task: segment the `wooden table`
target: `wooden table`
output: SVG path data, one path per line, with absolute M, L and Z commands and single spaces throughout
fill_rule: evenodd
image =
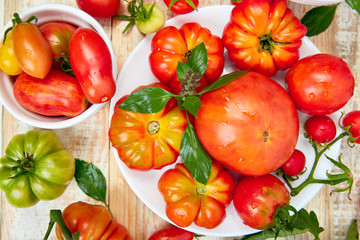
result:
M 128 228 L 131 236 L 137 240 L 146 239 L 154 232 L 168 225 L 167 223 L 151 211 L 140 201 L 127 184 L 118 167 L 111 149 L 108 137 L 109 103 L 97 113 L 82 123 L 70 128 L 55 131 L 66 148 L 76 157 L 93 163 L 100 168 L 106 177 L 108 186 L 107 198 L 116 220 Z M 359 162 L 360 156 L 360 146 L 350 149 L 343 141 L 341 149 L 343 162 L 352 169 L 354 177 L 354 183 L 350 201 L 345 193 L 336 193 L 329 197 L 332 187 L 325 186 L 305 208 L 309 210 L 313 210 L 317 213 L 320 225 L 326 229 L 321 235 L 321 239 L 343 239 L 351 219 L 359 218 L 359 206 L 360 166 Z M 0 240 L 41 240 L 45 233 L 49 219 L 49 209 L 62 209 L 69 204 L 78 200 L 94 203 L 98 203 L 82 193 L 74 180 L 64 194 L 58 199 L 48 202 L 40 202 L 36 206 L 26 209 L 16 209 L 8 204 L 3 193 L 1 193 L 0 203 L 1 207 Z M 346 4 L 342 2 L 338 7 L 333 23 L 327 31 L 311 39 L 322 52 L 336 55 L 344 59 L 349 65 L 355 75 L 356 83 L 355 95 L 343 110 L 347 112 L 353 109 L 360 109 L 360 98 L 359 94 L 360 86 L 360 29 L 360 19 L 357 13 Z M 127 23 L 116 19 L 98 20 L 110 37 L 116 51 L 119 71 L 129 55 L 144 36 L 135 28 L 125 34 L 121 33 Z M 46 3 L 60 3 L 76 7 L 76 0 L 0 0 L 0 26 L 4 26 L 11 17 L 13 12 L 19 12 L 35 5 Z M 17 120 L 7 112 L 5 108 L 1 107 L 0 124 L 1 128 L 0 145 L 0 152 L 2 156 L 8 142 L 15 135 L 34 128 Z M 289 6 L 299 18 L 312 7 L 290 2 Z M 200 0 L 200 7 L 211 5 L 229 4 L 231 0 Z M 287 239 L 313 239 L 309 233 Z M 120 14 L 127 14 L 125 1 L 121 1 Z M 157 0 L 158 5 L 166 12 L 166 7 L 161 0 Z M 200 239 L 231 239 L 233 238 L 205 237 Z M 167 13 L 168 19 L 175 15 Z M 143 2 L 155 2 L 149 0 Z M 51 239 L 55 239 L 53 233 Z

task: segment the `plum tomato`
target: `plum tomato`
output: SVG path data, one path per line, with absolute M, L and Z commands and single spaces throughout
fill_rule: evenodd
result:
M 279 168 L 291 155 L 297 143 L 299 131 L 299 123 L 298 114 L 294 104 L 290 97 L 283 87 L 269 77 L 256 72 L 249 72 L 241 77 L 216 90 L 204 93 L 201 97 L 201 106 L 194 121 L 195 129 L 201 143 L 210 156 L 240 174 L 258 176 L 267 174 L 272 172 Z
M 355 110 L 353 111 L 348 113 L 343 117 L 342 122 L 344 127 L 348 126 L 352 126 L 349 129 L 353 138 L 357 138 L 358 139 L 354 140 L 355 143 L 360 144 L 360 110 Z
M 96 18 L 109 18 L 117 14 L 118 9 L 119 11 L 120 4 L 120 0 L 76 0 L 76 2 L 79 8 L 92 16 Z
M 115 93 L 116 87 L 115 81 L 113 76 L 112 59 L 110 51 L 103 38 L 95 31 L 89 28 L 82 27 L 78 27 L 73 33 L 70 39 L 69 46 L 69 57 L 71 66 L 76 78 L 79 82 L 88 101 L 95 104 L 103 103 L 109 101 Z
M 49 22 L 39 27 L 45 39 L 49 44 L 51 48 L 53 55 L 53 59 L 56 59 L 62 57 L 62 54 L 68 55 L 69 47 L 69 42 L 72 34 L 76 29 L 76 27 L 70 24 L 63 22 Z M 59 69 L 61 69 L 61 62 L 63 61 L 58 61 L 54 60 L 53 63 L 53 67 L 55 67 Z
M 351 72 L 349 66 L 340 58 L 336 56 L 328 54 L 316 54 L 301 59 L 288 70 L 285 79 L 288 91 L 294 102 L 298 110 L 311 115 L 328 115 L 342 108 L 350 99 L 353 95 L 355 82 L 354 77 Z
M 281 167 L 281 169 L 286 175 L 291 176 L 296 176 L 298 175 L 304 170 L 306 162 L 306 158 L 305 155 L 299 150 L 297 149 L 296 148 L 290 157 Z
M 332 141 L 335 138 L 336 134 L 336 126 L 333 120 L 328 116 L 311 116 L 310 118 L 306 120 L 305 125 L 306 136 L 310 138 L 314 141 L 320 143 L 324 143 Z
M 275 213 L 278 206 L 288 205 L 290 200 L 289 192 L 283 182 L 273 175 L 267 174 L 259 177 L 249 176 L 241 176 L 236 186 L 234 193 L 234 200 L 233 200 L 236 211 L 245 224 L 253 228 L 262 230 L 270 228 L 273 226 L 273 216 Z
M 174 2 L 170 9 L 170 11 L 176 14 L 186 14 L 196 10 L 199 4 L 199 0 L 178 0 Z M 174 0 L 164 0 L 164 4 L 165 3 L 167 7 L 169 7 L 171 3 Z M 188 2 L 192 2 L 192 3 L 196 8 L 195 8 L 188 3 Z
M 184 229 L 176 227 L 177 226 L 171 226 L 159 230 L 151 235 L 148 239 L 149 240 L 192 240 L 195 234 Z

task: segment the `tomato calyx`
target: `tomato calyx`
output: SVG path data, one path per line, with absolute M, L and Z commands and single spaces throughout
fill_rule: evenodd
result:
M 6 38 L 7 34 L 18 24 L 23 23 L 23 22 L 18 13 L 15 12 L 13 15 L 14 18 L 12 20 L 13 26 L 9 27 L 4 33 L 3 42 L 4 45 Z M 35 20 L 35 26 L 36 24 L 38 20 L 39 19 L 35 16 L 30 16 L 25 22 L 29 23 L 34 20 Z
M 206 195 L 207 191 L 207 189 L 206 185 L 200 184 L 196 187 L 196 191 L 197 195 L 202 196 Z
M 260 44 L 258 48 L 259 53 L 263 51 L 264 50 L 268 51 L 268 52 L 272 53 L 274 48 L 275 48 L 275 44 L 271 37 L 272 32 L 270 32 L 270 33 L 260 38 Z
M 157 121 L 150 121 L 147 125 L 147 131 L 150 135 L 154 135 L 160 131 L 160 123 Z
M 34 161 L 33 156 L 27 153 L 24 154 L 25 158 L 20 160 L 20 159 L 15 162 L 19 165 L 12 167 L 12 171 L 10 173 L 10 178 L 15 178 L 20 174 L 22 174 L 28 172 L 33 172 L 34 165 L 35 165 Z
M 75 75 L 71 66 L 70 61 L 69 54 L 62 53 L 62 55 L 60 57 L 52 59 L 55 61 L 61 61 L 61 70 L 66 73 L 67 73 L 72 76 L 75 77 Z
M 270 133 L 269 135 L 269 130 L 267 128 L 263 131 L 263 135 L 262 133 L 264 140 L 265 144 L 268 140 L 269 138 Z

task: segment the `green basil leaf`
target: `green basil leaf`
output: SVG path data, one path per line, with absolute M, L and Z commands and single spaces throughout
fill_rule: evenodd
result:
M 95 166 L 91 163 L 89 163 L 83 160 L 76 159 L 75 179 L 80 189 L 87 195 L 92 198 L 100 201 L 106 204 L 106 180 L 104 176 L 100 170 Z
M 357 225 L 357 220 L 355 219 L 354 218 L 351 222 L 347 232 L 345 240 L 359 240 L 359 235 Z
M 360 1 L 358 0 L 345 0 L 348 5 L 353 9 L 356 10 L 360 15 Z
M 182 105 L 185 109 L 189 111 L 194 117 L 197 117 L 197 113 L 200 108 L 201 104 L 201 100 L 197 97 L 193 95 L 187 95 Z
M 186 63 L 180 62 L 178 62 L 177 71 L 177 75 L 179 80 L 182 82 L 184 81 L 186 77 L 186 73 L 187 73 L 191 70 L 190 65 L 189 67 Z
M 160 111 L 164 108 L 166 104 L 172 97 L 176 97 L 177 95 L 171 93 L 161 88 L 157 87 L 146 87 L 148 88 L 143 88 L 133 93 L 122 102 L 118 107 L 124 110 L 142 113 L 156 113 Z
M 193 176 L 195 180 L 203 184 L 207 184 L 207 181 L 210 175 L 211 169 L 211 159 L 200 143 L 193 126 L 189 121 L 184 133 L 181 141 L 180 154 L 183 160 L 184 164 Z
M 323 6 L 316 7 L 310 10 L 305 14 L 301 20 L 301 23 L 305 25 L 307 28 L 307 32 L 306 36 L 310 36 L 309 37 L 317 35 L 325 31 L 330 25 L 333 20 L 338 3 L 337 5 Z
M 201 77 L 203 76 L 207 68 L 207 62 L 208 60 L 207 55 L 207 51 L 204 42 L 203 42 L 198 45 L 192 50 L 191 49 L 191 54 L 190 58 L 187 62 L 188 66 L 195 72 L 197 72 L 200 76 Z
M 231 82 L 244 75 L 249 71 L 237 71 L 235 72 L 234 72 L 224 75 L 215 82 L 212 84 L 206 87 L 200 92 L 197 94 L 199 95 L 206 92 L 212 91 L 216 89 L 220 88 Z

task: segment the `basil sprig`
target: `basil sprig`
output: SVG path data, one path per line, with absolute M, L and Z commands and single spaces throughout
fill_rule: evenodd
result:
M 174 94 L 158 87 L 150 87 L 141 89 L 133 93 L 124 101 L 118 107 L 124 110 L 143 113 L 155 113 L 164 108 L 167 103 L 171 98 L 175 98 L 178 102 L 180 109 L 184 109 L 187 115 L 190 114 L 196 117 L 201 105 L 200 95 L 206 92 L 215 90 L 238 78 L 246 73 L 246 71 L 240 71 L 225 75 L 209 86 L 198 93 L 195 89 L 199 86 L 199 81 L 206 71 L 207 65 L 207 51 L 204 43 L 202 42 L 193 49 L 185 63 L 179 61 L 177 68 L 177 75 L 181 83 L 181 94 Z M 180 154 L 185 165 L 191 173 L 195 180 L 203 184 L 206 184 L 211 172 L 211 158 L 202 146 L 197 136 L 194 128 L 188 119 L 188 125 L 184 133 L 181 141 Z

